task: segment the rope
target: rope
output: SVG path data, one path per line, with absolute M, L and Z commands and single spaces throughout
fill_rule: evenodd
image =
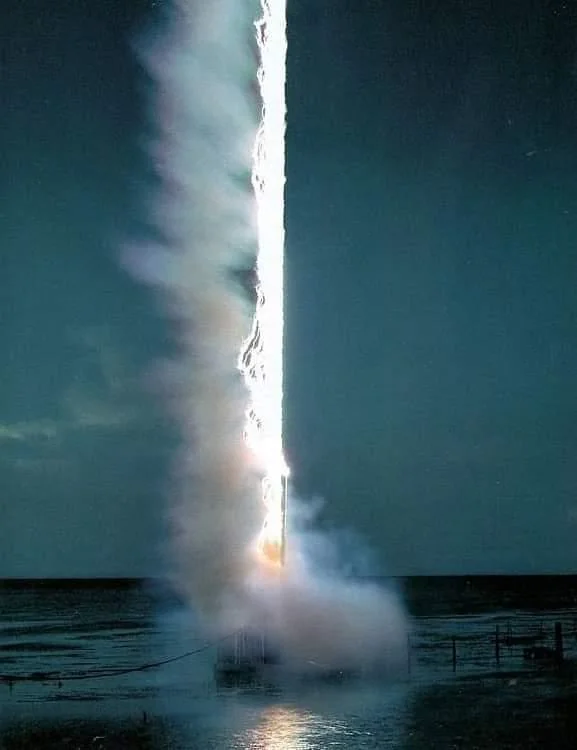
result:
M 56 682 L 60 684 L 65 682 L 121 676 L 133 673 L 141 672 L 179 661 L 204 652 L 237 635 L 242 629 L 233 632 L 193 650 L 155 662 L 149 662 L 135 667 L 103 669 L 72 673 L 48 672 L 35 672 L 19 675 L 0 674 L 0 683 L 6 683 L 10 687 L 19 682 Z

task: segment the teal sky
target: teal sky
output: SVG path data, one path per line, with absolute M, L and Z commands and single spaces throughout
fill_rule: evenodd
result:
M 552 572 L 576 570 L 577 453 L 577 186 L 577 16 L 567 3 L 515 0 L 499 10 L 486 0 L 468 4 L 447 0 L 430 7 L 404 0 L 295 0 L 289 3 L 287 177 L 286 442 L 297 491 L 326 498 L 325 523 L 360 530 L 392 573 Z M 141 144 L 146 125 L 145 86 L 129 43 L 151 16 L 154 3 L 131 1 L 6 0 L 3 16 L 0 145 L 0 576 L 150 575 L 161 570 L 163 494 L 175 438 L 150 387 L 155 363 L 168 349 L 169 333 L 148 290 L 136 285 L 118 266 L 119 249 L 143 236 L 148 169 Z

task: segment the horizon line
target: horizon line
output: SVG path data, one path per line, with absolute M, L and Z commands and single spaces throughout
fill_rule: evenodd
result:
M 166 577 L 158 576 L 50 576 L 25 577 L 16 576 L 0 577 L 0 587 L 4 584 L 64 584 L 69 583 L 97 584 L 135 584 L 148 582 L 153 583 L 171 583 Z M 435 578 L 462 579 L 503 578 L 544 578 L 577 577 L 577 572 L 566 571 L 560 572 L 552 572 L 548 571 L 538 572 L 531 572 L 451 573 L 424 573 L 377 575 L 353 575 L 345 577 L 361 579 L 393 579 L 398 580 Z

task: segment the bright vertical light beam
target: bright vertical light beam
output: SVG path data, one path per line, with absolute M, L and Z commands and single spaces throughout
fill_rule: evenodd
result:
M 285 554 L 286 497 L 288 468 L 284 458 L 282 413 L 283 408 L 284 246 L 285 239 L 284 218 L 286 100 L 286 0 L 261 0 L 261 16 L 255 25 L 260 58 L 258 75 L 262 104 L 262 112 L 253 155 L 252 182 L 256 197 L 258 242 L 257 263 L 257 302 L 251 333 L 244 343 L 239 356 L 239 367 L 244 376 L 249 392 L 249 403 L 246 415 L 245 437 L 256 458 L 262 478 L 262 495 L 266 516 L 259 540 L 259 552 L 267 562 L 282 566 Z

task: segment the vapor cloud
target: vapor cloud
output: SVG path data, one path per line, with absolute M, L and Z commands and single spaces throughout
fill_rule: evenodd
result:
M 249 548 L 262 519 L 259 479 L 254 472 L 243 438 L 246 392 L 236 366 L 240 345 L 250 331 L 251 310 L 245 295 L 235 289 L 234 272 L 250 265 L 256 252 L 255 206 L 250 184 L 251 152 L 257 125 L 257 102 L 251 90 L 254 62 L 251 4 L 232 0 L 210 2 L 173 1 L 165 19 L 164 35 L 139 47 L 154 83 L 153 118 L 156 134 L 148 146 L 161 185 L 151 208 L 153 231 L 161 239 L 155 247 L 131 253 L 126 260 L 136 275 L 155 286 L 167 314 L 171 317 L 179 356 L 165 367 L 164 376 L 172 410 L 180 426 L 182 448 L 174 467 L 174 486 L 170 501 L 174 582 L 192 599 L 200 613 L 213 618 L 241 588 L 251 564 Z
M 283 577 L 268 576 L 255 562 L 254 543 L 264 518 L 259 479 L 243 437 L 247 394 L 236 365 L 243 340 L 249 334 L 253 310 L 242 285 L 233 281 L 240 271 L 251 267 L 257 248 L 255 201 L 250 182 L 252 153 L 257 127 L 258 103 L 254 94 L 256 67 L 254 36 L 255 3 L 236 0 L 174 0 L 166 14 L 162 35 L 138 47 L 153 82 L 152 117 L 156 132 L 148 147 L 160 183 L 151 202 L 151 234 L 158 239 L 154 246 L 129 251 L 124 258 L 133 274 L 156 289 L 166 315 L 172 320 L 178 354 L 164 369 L 164 393 L 180 428 L 181 448 L 174 464 L 170 509 L 173 582 L 190 600 L 197 614 L 218 629 L 266 624 L 284 652 L 302 665 L 318 658 L 326 665 L 369 663 L 404 651 L 404 614 L 395 596 L 373 585 L 352 584 L 332 571 L 319 574 L 306 547 L 305 536 L 297 533 L 291 541 L 290 562 Z

